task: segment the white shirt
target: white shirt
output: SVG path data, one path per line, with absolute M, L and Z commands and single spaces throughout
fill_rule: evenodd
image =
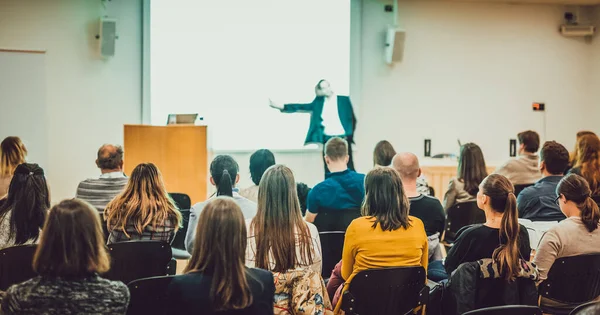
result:
M 125 176 L 123 172 L 121 171 L 116 171 L 118 172 L 113 172 L 101 174 L 99 178 L 105 179 L 114 178 L 125 178 Z
M 331 97 L 325 97 L 324 102 L 322 114 L 322 124 L 324 128 L 324 134 L 330 136 L 342 136 L 347 135 L 339 117 L 338 108 L 338 99 L 336 95 L 332 95 Z

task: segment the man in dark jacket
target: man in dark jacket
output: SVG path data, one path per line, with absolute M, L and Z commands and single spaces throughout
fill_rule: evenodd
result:
M 356 120 L 351 102 L 349 96 L 341 96 L 334 94 L 328 81 L 324 80 L 320 80 L 315 88 L 316 97 L 311 103 L 305 104 L 286 104 L 281 106 L 270 100 L 270 106 L 284 113 L 289 113 L 302 112 L 311 114 L 310 125 L 307 134 L 305 144 L 313 143 L 324 144 L 330 139 L 334 137 L 339 137 L 347 140 L 349 157 L 348 168 L 354 171 L 354 166 L 352 156 L 352 149 L 353 137 L 356 125 Z M 329 172 L 324 161 L 324 165 L 325 175 Z

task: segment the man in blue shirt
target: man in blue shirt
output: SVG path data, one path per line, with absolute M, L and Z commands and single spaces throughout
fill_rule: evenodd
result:
M 532 186 L 525 188 L 519 195 L 517 201 L 517 206 L 520 218 L 528 219 L 532 221 L 560 221 L 566 218 L 556 203 L 556 188 L 569 164 L 569 152 L 564 146 L 554 141 L 550 141 L 545 143 L 540 153 L 540 167 L 543 177 Z
M 349 169 L 347 165 L 349 158 L 347 141 L 338 137 L 334 137 L 325 144 L 325 161 L 330 173 L 326 175 L 326 179 L 314 187 L 308 195 L 307 206 L 308 207 L 305 218 L 307 222 L 314 222 L 315 219 L 319 212 L 327 210 L 353 210 L 360 209 L 365 193 L 364 183 L 365 175 L 357 173 Z

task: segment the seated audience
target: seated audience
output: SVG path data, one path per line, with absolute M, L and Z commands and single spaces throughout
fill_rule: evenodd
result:
M 376 144 L 373 155 L 373 163 L 375 167 L 380 166 L 391 166 L 393 157 L 397 154 L 391 143 L 385 140 L 383 140 Z
M 275 290 L 273 276 L 270 272 L 264 270 L 245 267 L 245 254 L 247 243 L 247 233 L 243 215 L 240 208 L 234 200 L 228 197 L 218 197 L 210 200 L 205 206 L 200 215 L 196 229 L 195 245 L 193 253 L 183 275 L 177 276 L 170 283 L 167 294 L 171 312 L 175 314 L 222 314 L 226 313 L 268 315 L 273 315 L 273 298 Z
M 600 139 L 595 135 L 588 134 L 581 137 L 578 142 L 576 157 L 573 168 L 568 172 L 583 176 L 588 182 L 593 196 L 600 195 Z
M 162 177 L 157 167 L 151 163 L 142 163 L 135 167 L 123 192 L 118 195 L 106 206 L 104 214 L 107 222 L 107 228 L 109 232 L 108 244 L 127 241 L 144 240 L 157 240 L 171 243 L 182 221 L 181 215 L 174 203 L 166 191 Z
M 107 204 L 123 190 L 127 183 L 128 179 L 123 172 L 123 148 L 120 146 L 105 144 L 98 150 L 96 164 L 102 174 L 97 178 L 92 178 L 84 180 L 78 185 L 76 197 L 86 201 L 96 208 L 99 212 L 103 212 Z
M 365 176 L 349 169 L 347 163 L 349 159 L 347 142 L 343 139 L 336 137 L 329 140 L 325 146 L 325 159 L 327 167 L 331 173 L 326 174 L 326 179 L 314 187 L 308 195 L 308 199 L 307 203 L 308 207 L 305 218 L 307 222 L 313 222 L 320 211 L 334 210 L 332 211 L 355 210 L 360 208 L 365 194 L 364 185 L 364 180 Z
M 417 178 L 422 174 L 417 156 L 411 153 L 399 153 L 393 159 L 392 166 L 399 174 L 402 181 L 405 193 L 410 203 L 409 215 L 413 216 L 419 219 L 423 222 L 428 239 L 429 245 L 429 257 L 431 258 L 438 248 L 440 239 L 445 227 L 445 213 L 443 207 L 438 199 L 420 194 L 417 190 Z M 435 259 L 443 258 L 440 256 Z
M 538 164 L 539 163 L 537 154 L 540 144 L 540 136 L 534 131 L 528 130 L 518 134 L 519 147 L 518 152 L 518 158 L 510 160 L 496 170 L 495 173 L 502 175 L 509 179 L 514 185 L 521 185 L 532 184 L 538 181 L 542 176 Z
M 240 191 L 239 194 L 243 197 L 256 203 L 258 199 L 258 191 L 261 178 L 265 171 L 271 166 L 275 165 L 275 158 L 273 154 L 270 150 L 264 149 L 260 149 L 253 153 L 250 158 L 250 172 L 252 181 L 254 185 Z
M 450 180 L 448 191 L 446 193 L 444 199 L 444 207 L 446 210 L 457 203 L 465 202 L 475 200 L 477 194 L 479 190 L 479 185 L 487 175 L 487 170 L 483 154 L 479 146 L 473 143 L 467 143 L 461 147 L 461 151 L 457 170 L 458 176 Z
M 560 221 L 566 218 L 558 206 L 555 202 L 556 196 L 556 188 L 569 164 L 569 154 L 566 148 L 553 140 L 545 143 L 540 152 L 540 168 L 543 178 L 536 182 L 535 185 L 525 188 L 519 195 L 517 199 L 517 205 L 520 218 L 528 219 L 532 221 Z
M 341 297 L 357 273 L 369 269 L 408 266 L 423 266 L 427 271 L 428 259 L 428 244 L 424 226 L 422 220 L 409 215 L 409 202 L 403 187 L 402 180 L 396 171 L 390 168 L 377 168 L 370 171 L 365 179 L 366 195 L 364 204 L 361 210 L 364 216 L 354 220 L 347 229 L 344 244 L 341 266 L 341 275 L 346 283 L 338 289 L 333 300 L 338 313 L 341 307 Z
M 25 162 L 25 158 L 27 154 L 27 150 L 19 137 L 6 137 L 0 144 L 0 199 L 2 199 L 7 193 L 12 177 L 17 166 Z
M 486 222 L 482 224 L 477 224 L 463 228 L 457 234 L 457 238 L 447 255 L 445 262 L 445 266 L 448 276 L 461 264 L 467 262 L 472 262 L 486 258 L 492 258 L 499 262 L 503 273 L 511 276 L 518 267 L 518 258 L 520 257 L 529 262 L 531 251 L 527 229 L 518 223 L 518 215 L 513 184 L 505 177 L 498 174 L 492 174 L 484 179 L 477 194 L 477 206 L 485 212 Z
M 303 217 L 305 216 L 307 209 L 307 202 L 308 194 L 309 194 L 311 190 L 312 189 L 305 184 L 300 182 L 298 182 L 296 186 L 297 186 L 297 192 L 299 200 L 301 212 Z
M 241 209 L 245 219 L 251 219 L 256 215 L 257 209 L 256 203 L 245 198 L 240 195 L 238 189 L 234 187 L 239 181 L 239 167 L 236 161 L 230 155 L 219 155 L 211 162 L 210 169 L 210 181 L 217 189 L 216 196 L 231 196 Z M 215 196 L 203 202 L 198 203 L 191 207 L 188 228 L 185 239 L 186 250 L 191 254 L 195 243 L 196 233 L 196 226 L 200 215 L 207 203 L 211 201 Z
M 63 200 L 50 209 L 33 262 L 33 268 L 38 276 L 23 283 L 11 286 L 7 291 L 1 305 L 2 314 L 126 314 L 129 301 L 129 292 L 127 286 L 120 282 L 106 280 L 97 275 L 107 272 L 110 267 L 110 259 L 105 246 L 99 214 L 92 206 L 78 199 Z
M 569 169 L 573 167 L 577 160 L 578 159 L 577 152 L 579 145 L 579 143 L 582 137 L 587 135 L 591 135 L 596 136 L 595 132 L 589 131 L 581 131 L 576 134 L 576 142 L 574 150 L 570 153 L 570 162 Z
M 28 164 L 24 163 L 19 165 L 15 170 L 9 188 L 6 200 L 0 208 L 0 249 L 12 246 L 19 245 L 37 243 L 47 212 L 50 207 L 50 200 L 49 191 L 43 169 L 36 164 Z

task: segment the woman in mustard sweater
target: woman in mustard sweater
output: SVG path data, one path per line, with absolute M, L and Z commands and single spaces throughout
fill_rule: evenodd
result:
M 348 287 L 354 276 L 361 271 L 369 269 L 377 269 L 391 267 L 414 266 L 423 266 L 427 271 L 428 257 L 428 244 L 424 226 L 421 220 L 408 215 L 409 211 L 409 202 L 404 192 L 402 182 L 397 172 L 390 168 L 376 168 L 368 173 L 365 180 L 366 197 L 361 210 L 363 217 L 354 220 L 349 226 L 346 232 L 342 258 L 342 277 L 346 280 L 343 288 L 337 291 L 333 302 L 338 301 L 335 309 L 336 313 L 340 312 L 342 294 Z

